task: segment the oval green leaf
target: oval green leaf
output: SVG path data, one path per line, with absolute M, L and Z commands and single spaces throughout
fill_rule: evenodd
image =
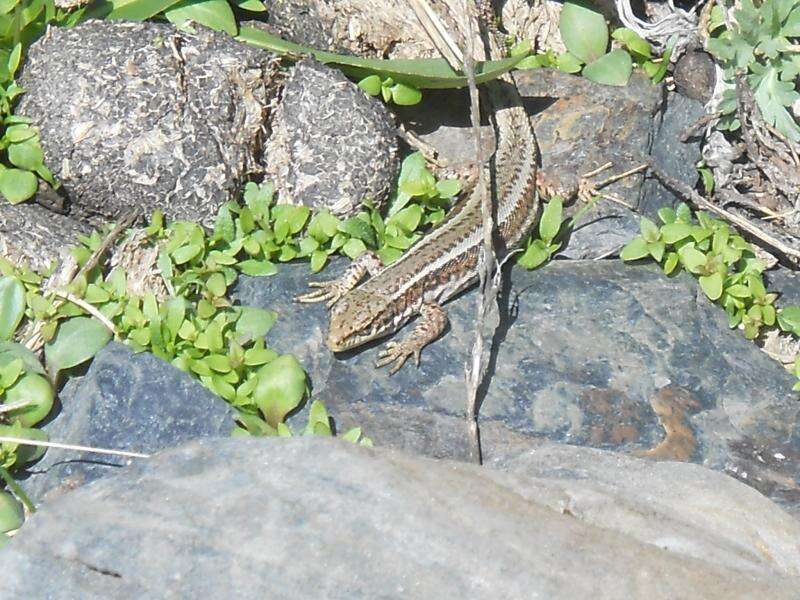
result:
M 0 492 L 0 532 L 4 533 L 10 531 L 18 529 L 21 527 L 24 521 L 24 511 L 23 506 L 14 496 L 7 492 Z
M 111 333 L 103 324 L 91 317 L 74 317 L 61 323 L 52 341 L 45 346 L 45 357 L 49 372 L 54 375 L 58 372 L 81 364 L 89 360 L 111 340 Z
M 32 172 L 14 168 L 9 168 L 0 170 L 0 193 L 12 204 L 16 204 L 29 199 L 35 194 L 38 187 L 38 182 L 36 177 Z
M 13 277 L 2 277 L 0 280 L 0 340 L 10 341 L 23 317 L 26 306 L 25 293 L 24 287 L 20 281 Z
M 605 19 L 590 3 L 571 0 L 565 3 L 560 15 L 559 28 L 562 40 L 571 54 L 585 63 L 589 63 L 597 59 L 605 53 L 608 43 L 608 30 Z
M 8 412 L 7 416 L 10 421 L 18 420 L 25 427 L 32 427 L 45 418 L 51 411 L 54 399 L 54 393 L 51 384 L 41 375 L 34 373 L 27 373 L 6 391 L 5 404 L 27 403 L 25 407 Z
M 299 405 L 307 391 L 306 375 L 296 358 L 291 355 L 281 355 L 257 371 L 258 383 L 253 393 L 253 399 L 267 422 L 274 428 L 284 420 L 285 416 Z
M 601 84 L 615 86 L 625 86 L 629 81 L 633 66 L 630 55 L 622 49 L 616 49 L 592 62 L 583 69 L 583 76 L 591 80 Z

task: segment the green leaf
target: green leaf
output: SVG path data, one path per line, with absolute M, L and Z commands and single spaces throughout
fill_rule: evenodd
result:
M 210 275 L 206 283 L 207 288 L 215 297 L 224 297 L 227 291 L 227 286 L 225 276 L 221 273 L 217 272 Z
M 723 278 L 721 274 L 717 272 L 707 276 L 701 276 L 699 279 L 699 283 L 701 288 L 708 298 L 714 301 L 718 300 L 722 294 L 723 288 Z
M 362 431 L 360 427 L 355 427 L 350 429 L 340 437 L 344 440 L 348 441 L 352 443 L 357 443 L 362 435 Z
M 109 20 L 119 20 L 142 21 L 150 18 L 164 11 L 175 4 L 180 0 L 112 0 L 110 3 L 112 10 L 105 18 Z
M 245 306 L 240 308 L 241 313 L 235 325 L 235 331 L 238 335 L 247 337 L 251 339 L 263 338 L 273 326 L 277 318 L 277 313 L 273 311 L 254 307 Z
M 415 231 L 419 225 L 423 215 L 422 208 L 417 204 L 413 204 L 401 210 L 394 215 L 391 220 L 402 228 L 404 232 L 411 233 Z
M 556 68 L 567 73 L 579 73 L 583 65 L 583 62 L 573 55 L 568 52 L 565 52 L 557 56 L 556 61 Z
M 665 225 L 661 227 L 661 239 L 668 244 L 672 244 L 692 236 L 692 227 L 690 224 L 679 222 L 673 222 Z
M 238 263 L 238 268 L 242 274 L 250 276 L 271 276 L 277 274 L 277 267 L 271 262 L 267 260 L 262 260 L 248 259 Z
M 252 12 L 265 12 L 266 8 L 263 2 L 259 0 L 234 0 L 234 3 L 241 9 L 246 10 Z
M 800 306 L 792 305 L 793 306 L 788 306 L 780 310 L 777 315 L 778 324 L 783 331 L 793 333 L 798 336 L 800 336 Z
M 657 241 L 655 242 L 651 242 L 647 244 L 648 251 L 653 258 L 659 263 L 662 259 L 664 254 L 665 248 L 665 243 L 662 241 Z
M 378 75 L 369 75 L 359 81 L 357 85 L 369 95 L 372 96 L 376 96 L 380 94 L 382 81 Z
M 625 86 L 629 81 L 633 66 L 630 55 L 622 49 L 616 49 L 588 64 L 584 68 L 582 73 L 584 77 L 597 83 L 614 86 Z
M 442 89 L 463 88 L 467 86 L 467 79 L 464 74 L 455 72 L 444 59 L 376 59 L 326 52 L 284 40 L 273 34 L 254 27 L 242 26 L 237 40 L 284 55 L 289 55 L 293 58 L 311 54 L 322 63 L 337 66 L 347 74 L 359 80 L 369 75 L 378 74 L 385 80 L 390 77 L 394 83 L 401 83 L 419 89 Z M 494 61 L 480 62 L 475 65 L 476 80 L 478 84 L 493 80 L 514 68 L 525 56 L 521 55 Z
M 253 398 L 267 422 L 273 427 L 282 422 L 288 413 L 295 409 L 299 405 L 307 390 L 306 375 L 296 358 L 291 355 L 282 355 L 259 369 L 257 374 L 258 382 L 253 394 Z
M 41 375 L 34 373 L 27 373 L 12 386 L 6 390 L 5 403 L 9 404 L 26 403 L 24 407 L 8 412 L 5 416 L 11 421 L 18 420 L 23 427 L 32 427 L 44 419 L 51 411 L 54 399 L 54 391 L 49 381 Z
M 675 252 L 669 252 L 663 265 L 663 269 L 666 275 L 670 275 L 675 269 L 678 266 L 679 260 L 678 254 Z
M 706 255 L 699 251 L 692 244 L 687 244 L 678 250 L 679 257 L 684 267 L 692 273 L 696 273 L 707 262 Z
M 550 253 L 547 246 L 540 240 L 534 240 L 518 260 L 518 264 L 524 268 L 531 270 L 536 268 L 545 263 L 550 257 Z
M 405 106 L 416 105 L 422 100 L 422 94 L 419 89 L 407 85 L 402 83 L 396 83 L 391 89 L 392 99 L 396 105 Z
M 562 40 L 570 53 L 585 63 L 589 63 L 595 60 L 605 53 L 608 43 L 608 30 L 605 19 L 590 3 L 576 0 L 570 0 L 565 2 L 560 15 L 559 28 Z
M 660 240 L 660 231 L 657 225 L 653 221 L 646 217 L 642 217 L 640 221 L 640 230 L 642 237 L 646 242 L 651 243 Z
M 310 406 L 308 422 L 303 435 L 310 435 L 331 436 L 332 432 L 330 426 L 330 417 L 324 404 L 316 399 Z
M 35 194 L 38 187 L 38 182 L 36 177 L 32 172 L 13 168 L 3 168 L 0 172 L 0 193 L 12 204 L 17 204 L 31 198 Z
M 8 149 L 8 156 L 11 163 L 19 168 L 30 171 L 35 171 L 42 166 L 43 160 L 43 151 L 37 138 L 32 138 L 20 143 L 11 144 Z
M 374 246 L 377 243 L 374 230 L 371 226 L 372 225 L 357 217 L 352 217 L 339 224 L 338 229 L 342 232 L 348 234 L 351 238 L 360 239 L 366 243 Z
M 629 51 L 640 59 L 649 59 L 651 56 L 651 45 L 634 31 L 625 27 L 616 29 L 612 34 L 612 38 L 621 42 Z
M 437 181 L 436 186 L 435 186 L 441 198 L 451 198 L 457 195 L 461 190 L 461 182 L 457 179 L 448 179 Z
M 23 505 L 18 501 L 9 492 L 0 492 L 0 532 L 9 532 L 20 528 L 24 522 L 24 512 Z
M 55 336 L 52 341 L 45 346 L 45 357 L 49 372 L 55 374 L 65 369 L 71 368 L 89 360 L 111 340 L 111 333 L 103 324 L 91 317 L 74 317 L 60 323 Z
M 398 181 L 398 190 L 412 196 L 422 196 L 431 194 L 436 191 L 436 181 L 434 176 L 428 169 L 424 158 L 420 152 L 415 152 L 404 159 L 401 166 L 401 170 Z
M 360 255 L 368 249 L 360 239 L 352 238 L 342 247 L 342 252 L 351 259 L 355 259 Z
M 561 227 L 562 221 L 562 216 L 563 208 L 561 198 L 555 197 L 545 205 L 539 224 L 539 231 L 541 239 L 547 243 L 551 242 L 557 235 Z
M 26 307 L 25 290 L 23 285 L 18 279 L 11 277 L 2 277 L 0 280 L 0 340 L 11 340 L 24 315 Z
M 790 106 L 800 98 L 800 94 L 795 90 L 793 82 L 786 82 L 778 80 L 778 73 L 776 67 L 769 67 L 755 90 L 754 97 L 759 108 L 765 120 L 794 142 L 800 141 L 800 127 L 785 107 Z
M 624 247 L 620 253 L 620 258 L 624 261 L 629 261 L 641 259 L 649 255 L 649 250 L 647 246 L 647 242 L 641 236 L 637 236 Z
M 0 366 L 5 365 L 17 359 L 22 359 L 26 371 L 44 374 L 46 373 L 37 355 L 32 352 L 22 344 L 14 342 L 2 341 L 0 344 Z

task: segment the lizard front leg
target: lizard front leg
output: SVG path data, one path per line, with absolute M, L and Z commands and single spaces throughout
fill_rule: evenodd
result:
M 413 355 L 419 367 L 421 350 L 441 335 L 444 331 L 448 322 L 447 314 L 438 304 L 426 302 L 420 307 L 420 320 L 410 335 L 400 342 L 389 342 L 379 354 L 376 368 L 380 368 L 395 362 L 394 366 L 389 370 L 390 375 L 396 373 L 403 365 L 409 357 Z
M 361 254 L 350 264 L 339 279 L 309 283 L 309 287 L 318 289 L 295 297 L 295 302 L 306 303 L 311 303 L 323 301 L 327 301 L 326 305 L 329 309 L 345 294 L 357 286 L 366 273 L 372 276 L 384 267 L 380 259 L 375 253 L 367 251 Z

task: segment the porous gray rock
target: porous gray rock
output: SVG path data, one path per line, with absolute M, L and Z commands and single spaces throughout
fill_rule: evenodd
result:
M 70 380 L 60 393 L 57 412 L 44 427 L 50 438 L 58 442 L 144 453 L 149 453 L 174 446 L 196 438 L 228 435 L 234 427 L 233 411 L 226 402 L 203 387 L 196 379 L 149 353 L 134 353 L 131 348 L 112 341 L 95 356 L 86 374 Z M 64 492 L 115 472 L 130 462 L 128 458 L 50 448 L 40 462 L 30 465 L 22 484 L 28 494 L 37 502 L 54 497 Z
M 26 264 L 35 271 L 43 271 L 55 261 L 61 260 L 67 244 L 76 244 L 78 235 L 88 233 L 89 226 L 66 215 L 51 211 L 37 204 L 21 204 L 13 205 L 0 198 L 0 255 L 16 265 Z
M 399 166 L 397 138 L 391 119 L 382 102 L 368 96 L 338 70 L 326 66 L 313 59 L 305 59 L 295 66 L 284 87 L 282 100 L 271 124 L 272 130 L 265 152 L 267 175 L 276 185 L 280 202 L 330 209 L 334 215 L 349 216 L 359 211 L 363 201 L 369 199 L 379 208 L 383 206 L 396 181 Z
M 598 451 L 551 447 L 507 458 L 500 470 L 444 461 L 433 461 L 334 440 L 297 438 L 202 440 L 159 455 L 60 498 L 36 513 L 0 555 L 4 592 L 11 597 L 76 599 L 152 597 L 422 598 L 445 597 L 494 598 L 701 598 L 705 600 L 763 597 L 773 599 L 794 598 L 800 579 L 800 525 L 755 491 L 695 465 L 646 463 Z
M 617 261 L 556 261 L 533 273 L 514 267 L 501 295 L 504 318 L 496 334 L 489 369 L 491 379 L 480 410 L 484 451 L 488 457 L 505 449 L 526 448 L 532 440 L 543 439 L 665 459 L 690 461 L 724 472 L 760 490 L 794 514 L 800 515 L 800 406 L 792 389 L 794 378 L 740 333 L 728 328 L 725 313 L 707 301 L 690 276 L 667 278 L 656 266 L 626 265 Z M 273 279 L 242 278 L 236 293 L 242 304 L 278 308 L 280 316 L 269 337 L 277 351 L 295 353 L 309 372 L 315 396 L 326 403 L 342 431 L 357 424 L 378 444 L 437 457 L 467 457 L 463 418 L 465 397 L 463 369 L 474 344 L 474 290 L 447 304 L 451 325 L 443 337 L 424 350 L 419 370 L 410 362 L 394 376 L 374 368 L 379 342 L 353 352 L 334 356 L 324 345 L 329 320 L 324 305 L 300 306 L 290 300 L 306 290 L 309 281 L 334 277 L 343 260 L 317 276 L 310 276 L 307 264 L 284 265 Z M 401 338 L 410 332 L 410 326 L 396 335 Z
M 29 48 L 19 84 L 26 90 L 16 111 L 33 119 L 39 128 L 46 161 L 61 184 L 72 218 L 97 226 L 135 207 L 147 215 L 159 208 L 169 217 L 211 224 L 220 205 L 238 197 L 246 177 L 259 169 L 257 159 L 265 133 L 264 121 L 277 90 L 273 80 L 279 64 L 275 55 L 238 42 L 224 34 L 198 27 L 195 33 L 179 31 L 169 24 L 89 21 L 72 28 L 53 28 Z

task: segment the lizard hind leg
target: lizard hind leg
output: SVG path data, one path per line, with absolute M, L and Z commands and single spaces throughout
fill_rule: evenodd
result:
M 371 277 L 384 267 L 380 259 L 375 253 L 367 251 L 361 254 L 350 264 L 339 279 L 315 282 L 309 283 L 309 287 L 318 289 L 296 296 L 294 300 L 300 303 L 312 303 L 326 301 L 326 305 L 329 309 L 345 294 L 357 286 L 367 272 Z
M 399 342 L 390 342 L 385 345 L 383 350 L 379 353 L 375 368 L 380 368 L 395 363 L 389 370 L 390 375 L 396 373 L 403 365 L 409 357 L 414 356 L 416 364 L 419 367 L 421 350 L 440 336 L 444 331 L 448 322 L 447 313 L 438 304 L 426 302 L 420 307 L 420 320 L 412 332 L 403 340 Z

